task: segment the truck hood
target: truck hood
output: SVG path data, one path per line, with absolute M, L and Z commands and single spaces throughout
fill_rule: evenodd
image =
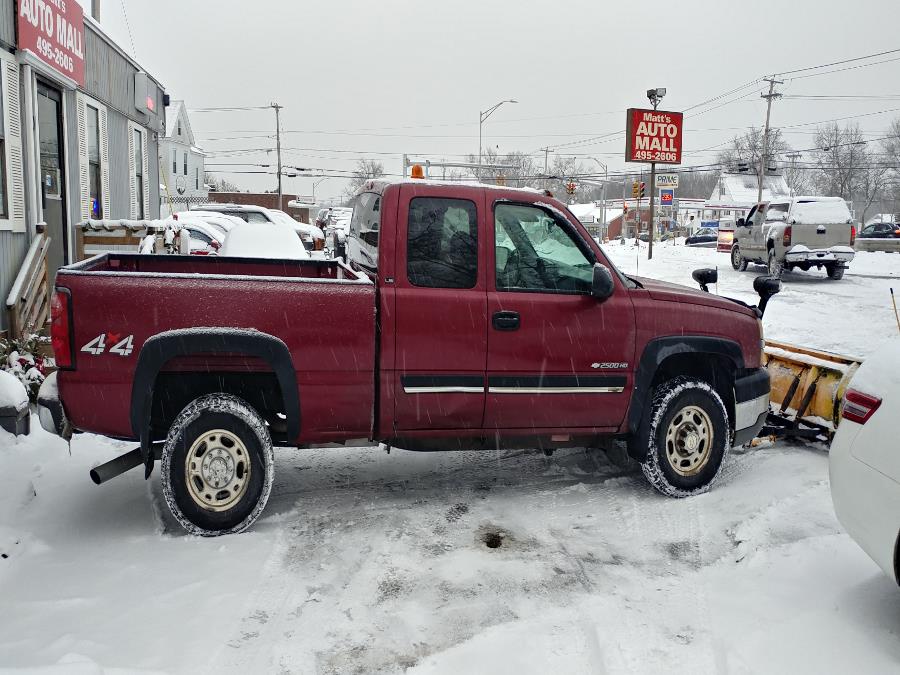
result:
M 741 301 L 705 292 L 685 286 L 638 276 L 631 277 L 639 282 L 654 300 L 683 303 L 687 303 L 738 312 L 756 318 L 755 311 Z

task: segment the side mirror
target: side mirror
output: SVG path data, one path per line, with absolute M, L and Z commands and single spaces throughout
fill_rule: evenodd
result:
M 744 218 L 742 217 L 741 217 L 737 219 L 736 223 L 736 227 L 744 227 L 746 222 Z
M 612 275 L 609 269 L 604 265 L 600 263 L 595 263 L 593 267 L 593 272 L 591 288 L 591 296 L 601 301 L 608 299 L 612 294 L 614 290 L 614 283 Z
M 771 297 L 780 292 L 782 285 L 780 280 L 775 277 L 769 276 L 759 276 L 754 279 L 753 287 L 760 297 L 760 302 L 758 306 L 760 317 L 764 314 L 768 302 Z
M 708 285 L 717 283 L 718 274 L 717 269 L 709 268 L 700 268 L 692 272 L 692 278 L 699 284 L 702 291 L 709 292 Z

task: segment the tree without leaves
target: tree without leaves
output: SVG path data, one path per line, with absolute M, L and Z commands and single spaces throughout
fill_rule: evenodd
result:
M 344 194 L 347 200 L 353 197 L 358 190 L 369 180 L 381 177 L 385 174 L 384 167 L 382 163 L 376 160 L 366 159 L 360 159 L 358 162 Z
M 214 173 L 206 172 L 204 175 L 204 181 L 213 191 L 222 192 L 238 192 L 242 191 L 238 185 L 227 180 L 226 179 L 217 177 Z
M 763 153 L 764 134 L 762 129 L 753 127 L 747 133 L 733 138 L 730 146 L 718 154 L 716 162 L 724 167 L 722 168 L 734 170 L 741 162 L 747 164 L 752 172 L 757 175 L 757 185 L 760 181 L 759 168 Z M 791 149 L 783 139 L 779 129 L 770 129 L 766 151 L 767 159 L 767 167 L 776 166 L 778 159 Z

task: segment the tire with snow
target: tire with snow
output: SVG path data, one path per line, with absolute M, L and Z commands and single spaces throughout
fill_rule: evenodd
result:
M 784 267 L 784 262 L 778 261 L 774 249 L 770 249 L 768 253 L 768 262 L 767 266 L 768 270 L 768 275 L 777 279 L 781 279 Z
M 826 266 L 826 272 L 829 279 L 835 280 L 839 280 L 843 278 L 844 274 L 845 266 L 838 264 L 830 264 Z
M 213 394 L 198 398 L 185 407 L 172 424 L 163 449 L 161 478 L 164 497 L 173 515 L 189 533 L 201 536 L 215 536 L 241 532 L 254 523 L 262 512 L 270 494 L 274 470 L 274 457 L 271 439 L 264 421 L 253 408 L 240 398 L 224 394 Z
M 732 247 L 731 254 L 731 263 L 733 268 L 737 271 L 746 271 L 749 262 L 742 256 L 738 243 Z
M 701 380 L 677 377 L 658 386 L 655 390 L 647 418 L 643 421 L 633 442 L 647 450 L 641 465 L 644 475 L 655 488 L 667 496 L 683 497 L 706 492 L 718 476 L 730 445 L 731 434 L 727 412 L 720 396 L 709 384 Z

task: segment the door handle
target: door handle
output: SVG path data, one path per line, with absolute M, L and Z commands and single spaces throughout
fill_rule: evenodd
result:
M 516 331 L 520 326 L 520 316 L 518 312 L 510 311 L 498 311 L 492 315 L 492 322 L 493 328 L 499 331 Z

